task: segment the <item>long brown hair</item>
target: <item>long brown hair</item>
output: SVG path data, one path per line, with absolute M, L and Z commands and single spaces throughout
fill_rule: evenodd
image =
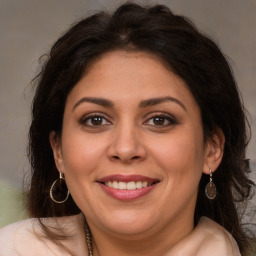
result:
M 71 90 L 80 79 L 89 63 L 104 53 L 117 49 L 129 51 L 144 51 L 152 53 L 160 58 L 180 77 L 184 80 L 200 107 L 205 138 L 210 137 L 217 129 L 221 129 L 225 137 L 225 144 L 223 160 L 214 175 L 214 179 L 218 193 L 216 199 L 210 200 L 204 195 L 204 190 L 209 178 L 204 173 L 200 181 L 195 213 L 195 225 L 201 216 L 206 216 L 214 220 L 228 230 L 236 240 L 243 256 L 248 255 L 248 239 L 241 225 L 241 217 L 238 213 L 236 202 L 246 201 L 249 197 L 254 184 L 247 176 L 248 166 L 245 162 L 245 149 L 248 142 L 247 133 L 248 129 L 243 106 L 240 98 L 238 89 L 230 67 L 227 61 L 217 45 L 208 37 L 199 32 L 195 26 L 187 18 L 174 14 L 166 6 L 160 5 L 145 8 L 139 5 L 127 3 L 121 6 L 111 15 L 104 12 L 98 13 L 80 21 L 72 26 L 53 46 L 43 66 L 41 72 L 34 81 L 36 88 L 32 111 L 32 121 L 29 133 L 29 156 L 32 168 L 32 175 L 27 204 L 29 212 L 33 217 L 46 217 L 65 216 L 77 214 L 80 210 L 73 201 L 71 196 L 65 204 L 56 204 L 49 198 L 49 191 L 52 184 L 58 177 L 58 172 L 56 168 L 48 138 L 51 130 L 61 134 L 64 109 L 67 96 Z

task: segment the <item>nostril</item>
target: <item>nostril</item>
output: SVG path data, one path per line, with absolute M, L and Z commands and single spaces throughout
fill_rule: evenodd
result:
M 129 160 L 127 161 L 131 160 L 135 160 L 140 159 L 140 156 L 134 156 L 128 159 L 123 159 L 116 155 L 114 155 L 113 154 L 112 159 L 117 160 L 125 160 L 123 161 Z

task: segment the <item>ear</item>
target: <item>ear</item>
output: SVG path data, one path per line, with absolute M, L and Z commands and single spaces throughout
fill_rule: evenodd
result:
M 205 174 L 209 174 L 211 169 L 213 173 L 218 167 L 221 163 L 224 151 L 225 137 L 221 129 L 219 128 L 218 127 L 211 137 L 207 138 L 207 139 L 205 147 L 205 155 L 203 171 Z
M 55 163 L 56 166 L 59 172 L 64 173 L 64 167 L 62 153 L 61 142 L 59 137 L 56 133 L 55 131 L 51 131 L 49 135 L 49 139 L 51 147 L 53 152 Z

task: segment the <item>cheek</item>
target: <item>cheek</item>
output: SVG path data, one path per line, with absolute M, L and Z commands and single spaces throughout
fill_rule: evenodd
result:
M 95 204 L 94 200 L 92 200 L 94 197 L 93 193 L 92 186 L 95 180 L 95 170 L 100 169 L 100 160 L 104 158 L 105 152 L 106 152 L 105 145 L 102 140 L 94 140 L 89 137 L 91 136 L 85 136 L 83 132 L 80 131 L 71 133 L 67 131 L 64 135 L 62 140 L 63 156 L 63 160 L 65 172 L 65 177 L 68 188 L 73 198 L 78 206 L 86 212 L 89 206 Z
M 172 136 L 160 142 L 158 147 L 154 149 L 153 155 L 154 155 L 158 165 L 165 170 L 165 175 L 168 176 L 168 182 L 175 186 L 179 186 L 182 184 L 190 184 L 193 186 L 198 185 L 201 176 L 204 160 L 204 154 L 203 137 L 201 133 L 198 134 L 192 131 L 178 135 Z
M 63 152 L 63 160 L 65 168 L 66 175 L 71 174 L 75 176 L 88 176 L 92 174 L 93 170 L 97 169 L 100 162 L 99 160 L 103 158 L 106 153 L 106 143 L 104 143 L 104 138 L 99 139 L 95 139 L 95 135 L 93 136 L 85 136 L 84 131 L 71 132 L 64 132 L 62 144 Z
M 165 196 L 162 200 L 162 204 L 166 206 L 167 212 L 179 214 L 183 211 L 187 213 L 194 211 L 194 207 L 196 200 L 198 191 L 198 187 L 202 173 L 203 159 L 203 148 L 202 144 L 195 140 L 191 140 L 191 137 L 185 137 L 181 138 L 176 136 L 171 142 L 167 143 L 155 152 L 157 163 L 162 169 L 165 176 L 163 180 L 164 186 L 164 192 Z

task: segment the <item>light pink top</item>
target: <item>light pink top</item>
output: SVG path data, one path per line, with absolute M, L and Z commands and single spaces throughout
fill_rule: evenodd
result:
M 177 244 L 167 253 L 163 256 L 241 256 L 235 240 L 226 230 L 216 223 L 208 218 L 202 217 L 194 230 L 186 237 Z M 37 219 L 29 219 L 6 226 L 0 230 L 0 256 L 46 256 L 60 256 L 69 255 L 65 250 L 49 240 L 35 234 L 41 234 Z M 70 238 L 66 239 L 63 244 L 78 256 L 87 256 L 88 254 L 84 231 L 84 218 L 82 214 L 68 217 L 57 218 L 57 224 L 69 230 Z M 52 218 L 44 219 L 44 224 L 51 227 L 56 227 L 56 222 Z M 60 229 L 57 230 L 61 233 Z

